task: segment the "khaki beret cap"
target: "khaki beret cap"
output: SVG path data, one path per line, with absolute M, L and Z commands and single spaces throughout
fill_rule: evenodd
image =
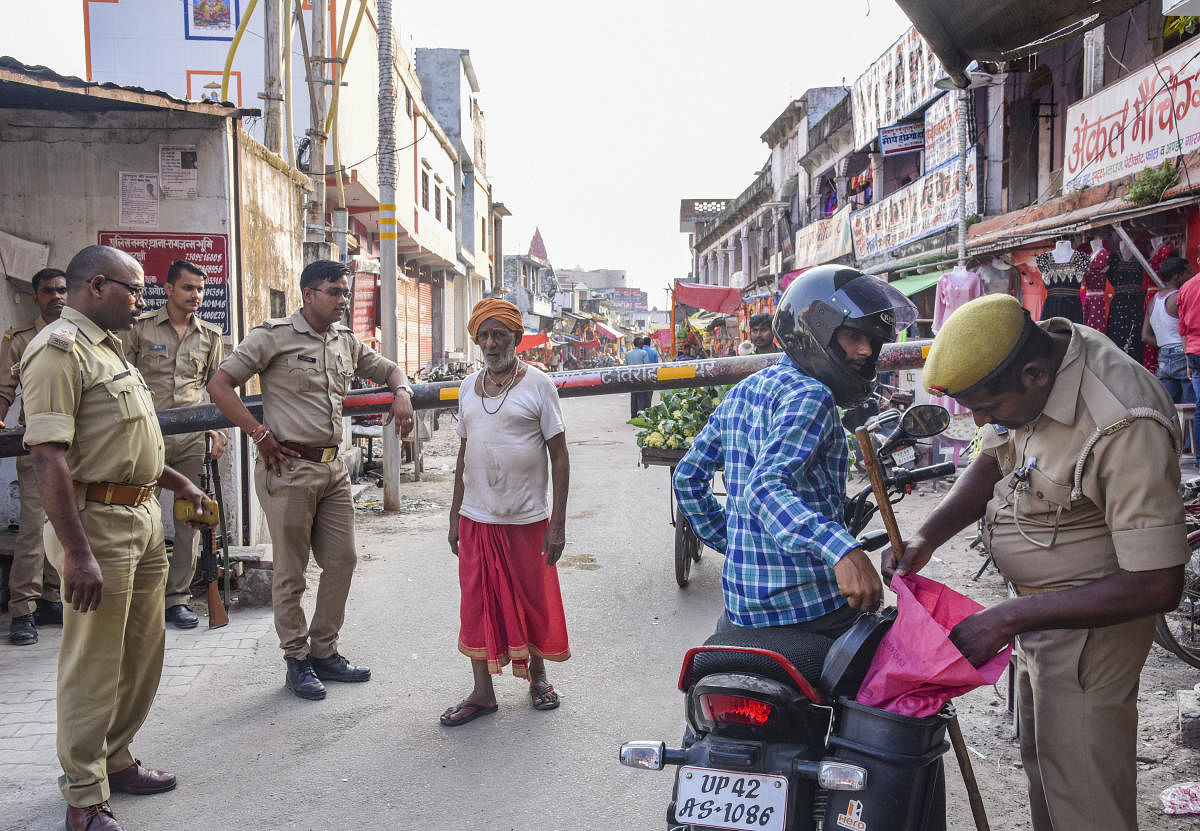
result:
M 958 396 L 969 393 L 1003 369 L 1024 343 L 1033 324 L 1027 312 L 1013 296 L 1003 294 L 985 296 L 969 301 L 953 313 L 936 335 L 923 369 L 923 383 L 930 393 L 941 395 Z

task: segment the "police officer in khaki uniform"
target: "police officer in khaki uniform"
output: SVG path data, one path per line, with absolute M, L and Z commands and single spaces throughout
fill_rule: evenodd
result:
M 201 267 L 184 260 L 171 262 L 165 282 L 166 304 L 156 311 L 143 314 L 123 338 L 128 359 L 139 369 L 152 390 L 155 408 L 159 411 L 204 403 L 206 386 L 218 369 L 223 356 L 220 330 L 197 316 L 205 291 L 205 273 Z M 165 593 L 166 620 L 178 628 L 189 629 L 198 625 L 198 618 L 187 605 L 198 558 L 200 537 L 188 523 L 175 520 L 173 541 Z M 205 432 L 165 436 L 166 463 L 198 485 L 204 468 Z M 211 458 L 219 459 L 224 451 L 225 441 L 223 433 L 208 431 L 212 444 Z
M 62 624 L 58 574 L 45 556 L 42 533 L 45 518 L 31 459 L 22 455 L 16 461 L 20 499 L 20 523 L 9 580 L 10 642 L 16 645 L 29 645 L 38 642 L 37 625 Z M 64 272 L 54 268 L 45 268 L 34 274 L 31 280 L 34 303 L 39 313 L 32 323 L 16 326 L 6 332 L 0 345 L 0 427 L 15 400 L 19 380 L 14 368 L 19 363 L 28 344 L 42 328 L 58 319 L 65 304 L 67 284 Z M 19 423 L 25 424 L 23 412 Z
M 143 309 L 143 269 L 128 254 L 103 246 L 91 246 L 78 253 L 67 266 L 68 298 L 60 320 L 43 328 L 27 347 L 20 368 L 27 424 L 23 442 L 30 450 L 48 522 L 44 538 L 47 555 L 61 574 L 65 613 L 57 683 L 57 750 L 63 773 L 58 782 L 67 804 L 68 831 L 120 831 L 107 801 L 111 790 L 140 795 L 174 789 L 175 776 L 141 766 L 128 747 L 147 715 L 158 686 L 164 650 L 163 586 L 167 570 L 161 516 L 154 488 L 160 484 L 201 509 L 202 492 L 179 473 L 164 465 L 163 443 L 150 392 L 138 370 L 127 363 L 114 330 L 127 330 Z
M 212 400 L 258 447 L 255 488 L 263 508 L 273 543 L 273 604 L 275 624 L 287 665 L 286 686 L 301 698 L 316 700 L 326 697 L 322 681 L 367 682 L 371 670 L 351 665 L 338 651 L 338 636 L 357 556 L 354 543 L 353 512 L 348 472 L 338 452 L 342 437 L 342 405 L 354 375 L 389 386 L 396 398 L 386 423 L 395 422 L 395 431 L 409 433 L 414 422 L 410 388 L 403 370 L 365 345 L 341 321 L 349 303 L 348 269 L 339 262 L 317 261 L 304 268 L 300 280 L 304 306 L 289 318 L 268 320 L 250 332 L 223 363 L 208 388 Z M 235 388 L 257 373 L 260 377 L 265 425 L 259 423 L 239 400 Z M 307 622 L 301 604 L 310 549 L 322 571 L 311 624 Z
M 1018 643 L 1018 703 L 1021 747 L 1035 831 L 1130 831 L 1136 828 L 1136 701 L 1140 673 L 1152 641 L 1156 614 L 1173 609 L 1180 599 L 1188 551 L 1179 483 L 1179 436 L 1172 402 L 1159 381 L 1098 332 L 1057 317 L 1035 325 L 1014 297 L 993 294 L 967 303 L 939 330 L 924 370 L 924 383 L 933 394 L 949 394 L 973 412 L 977 426 L 987 425 L 981 453 L 906 546 L 895 572 L 918 571 L 951 536 L 985 516 L 994 562 L 1011 587 L 1011 599 L 969 617 L 952 630 L 951 639 L 973 664 L 982 664 L 1015 636 Z

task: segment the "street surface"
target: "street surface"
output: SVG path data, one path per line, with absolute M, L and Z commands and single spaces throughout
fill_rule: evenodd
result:
M 341 639 L 343 654 L 374 669 L 371 683 L 330 686 L 325 702 L 302 702 L 283 689 L 283 666 L 268 609 L 234 609 L 229 627 L 168 632 L 166 664 L 157 702 L 132 748 L 140 760 L 179 775 L 177 791 L 150 797 L 115 795 L 111 804 L 127 831 L 159 829 L 363 829 L 595 831 L 662 828 L 672 775 L 624 768 L 615 761 L 621 741 L 637 738 L 679 741 L 684 697 L 675 688 L 683 652 L 709 635 L 721 606 L 718 556 L 707 550 L 684 591 L 674 583 L 666 468 L 639 468 L 625 394 L 563 401 L 573 471 L 566 552 L 559 568 L 574 657 L 548 669 L 564 703 L 554 712 L 533 711 L 523 682 L 507 674 L 496 681 L 500 712 L 457 728 L 442 728 L 436 717 L 470 690 L 469 662 L 456 649 L 458 592 L 455 561 L 445 540 L 456 439 L 450 417 L 429 444 L 425 482 L 404 484 L 405 511 L 384 516 L 368 491 L 356 514 L 360 562 Z M 0 830 L 61 829 L 65 810 L 55 784 L 54 711 L 56 628 L 44 628 L 35 647 L 0 647 Z M 1143 679 L 1140 817 L 1143 829 L 1194 829 L 1194 819 L 1163 817 L 1156 794 L 1170 783 L 1200 779 L 1200 753 L 1178 747 L 1174 738 L 1174 690 L 1200 682 L 1200 673 L 1155 648 Z M 997 687 L 978 690 L 960 702 L 960 715 L 994 830 L 1029 829 L 1019 757 L 1004 705 L 1004 677 Z M 993 571 L 971 584 L 981 558 L 960 540 L 940 552 L 926 573 L 988 603 L 1003 599 L 1003 586 Z M 952 752 L 947 757 L 951 830 L 973 827 Z M 934 496 L 913 496 L 897 507 L 901 525 L 910 530 L 935 503 Z

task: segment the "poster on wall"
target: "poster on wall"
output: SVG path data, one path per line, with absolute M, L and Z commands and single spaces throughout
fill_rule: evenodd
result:
M 378 317 L 378 275 L 360 272 L 354 275 L 351 314 L 352 330 L 364 343 L 373 344 L 376 340 L 376 321 Z
M 1102 184 L 1157 166 L 1184 153 L 1200 149 L 1200 61 L 1200 38 L 1193 38 L 1157 59 L 1154 63 L 1133 72 L 1096 94 L 1069 107 L 1064 132 L 1063 191 Z
M 159 178 L 157 173 L 149 173 L 121 171 L 119 175 L 119 213 L 118 224 L 125 227 L 138 228 L 158 228 L 159 197 Z
M 184 0 L 185 28 L 185 38 L 191 40 L 218 40 L 231 41 L 240 22 L 239 0 Z
M 855 257 L 860 260 L 867 260 L 956 224 L 959 218 L 958 205 L 959 168 L 956 159 L 932 171 L 904 188 L 850 215 Z M 976 152 L 973 147 L 967 158 L 966 195 L 966 210 L 968 215 L 977 212 L 976 171 Z
M 958 152 L 958 132 L 960 120 L 960 108 L 954 94 L 947 93 L 935 100 L 925 112 L 925 165 L 927 170 L 931 170 L 956 157 Z
M 923 122 L 910 122 L 880 128 L 878 135 L 879 146 L 881 155 L 885 157 L 920 151 L 924 149 L 925 143 L 925 132 Z
M 850 229 L 850 212 L 848 208 L 843 208 L 831 217 L 811 223 L 801 228 L 795 235 L 795 262 L 798 267 L 805 267 L 819 265 L 852 253 L 852 243 Z
M 159 172 L 160 194 L 162 199 L 196 199 L 198 175 L 197 163 L 198 155 L 195 145 L 159 145 Z
M 155 310 L 166 303 L 165 283 L 170 263 L 181 258 L 202 267 L 206 273 L 205 293 L 198 314 L 200 318 L 218 327 L 227 336 L 232 334 L 229 290 L 230 274 L 228 255 L 228 234 L 212 234 L 164 232 L 146 233 L 115 231 L 100 231 L 97 237 L 98 244 L 111 246 L 127 253 L 137 260 L 144 270 L 146 287 L 144 297 L 148 310 Z
M 946 75 L 939 60 L 915 28 L 911 28 L 876 60 L 854 83 L 852 113 L 855 148 L 861 148 L 875 139 L 881 126 L 896 124 L 940 92 L 933 84 Z

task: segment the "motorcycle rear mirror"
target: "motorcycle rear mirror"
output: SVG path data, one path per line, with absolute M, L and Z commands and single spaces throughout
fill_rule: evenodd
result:
M 909 438 L 927 438 L 940 434 L 948 428 L 950 421 L 950 416 L 947 409 L 939 405 L 928 404 L 912 406 L 906 411 L 901 419 L 900 430 Z

